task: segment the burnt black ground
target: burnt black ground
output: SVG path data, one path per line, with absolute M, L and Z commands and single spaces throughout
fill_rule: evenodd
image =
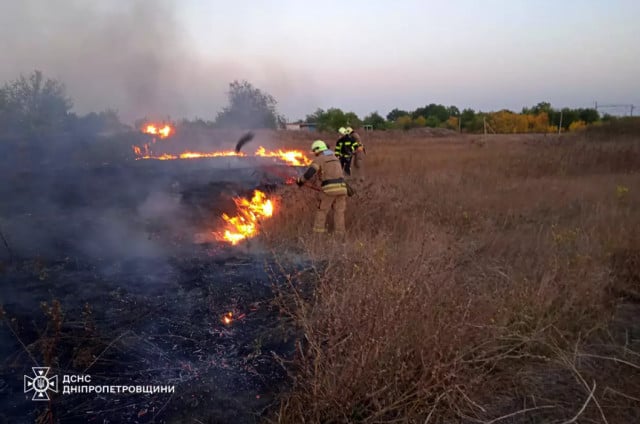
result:
M 282 180 L 262 171 L 264 163 L 236 158 L 184 161 L 141 161 L 83 169 L 66 167 L 18 174 L 5 174 L 0 189 L 0 226 L 12 252 L 0 246 L 0 284 L 5 318 L 0 326 L 0 422 L 31 423 L 39 417 L 54 423 L 119 422 L 255 422 L 286 383 L 286 376 L 276 357 L 289 358 L 293 352 L 293 335 L 273 304 L 273 287 L 281 279 L 271 257 L 250 242 L 236 248 L 219 243 L 193 244 L 194 233 L 215 229 L 221 212 L 233 212 L 232 195 L 249 195 L 253 188 L 274 189 Z M 53 394 L 51 402 L 34 402 L 23 390 L 23 375 L 31 375 L 32 366 L 51 366 L 51 375 L 91 374 L 91 385 L 174 385 L 175 394 Z M 229 326 L 221 321 L 223 314 L 233 312 L 234 320 Z M 61 313 L 49 311 L 59 301 Z M 282 168 L 295 176 L 296 169 Z

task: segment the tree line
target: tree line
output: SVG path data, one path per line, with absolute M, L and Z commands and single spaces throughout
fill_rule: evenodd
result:
M 99 112 L 92 112 L 82 115 L 72 112 L 73 102 L 67 93 L 65 85 L 61 82 L 44 76 L 42 72 L 36 70 L 28 76 L 20 75 L 17 79 L 5 83 L 0 88 L 0 137 L 6 139 L 30 138 L 63 133 L 78 135 L 92 135 L 130 130 L 129 126 L 122 123 L 116 110 L 109 109 Z M 228 105 L 218 112 L 213 120 L 207 121 L 201 119 L 189 120 L 185 119 L 175 124 L 201 126 L 209 128 L 235 128 L 240 129 L 275 128 L 284 127 L 285 118 L 278 113 L 276 108 L 277 102 L 273 96 L 255 87 L 247 81 L 234 81 L 229 84 Z M 148 120 L 144 117 L 136 120 L 134 126 L 139 129 Z
M 553 132 L 561 128 L 566 131 L 576 130 L 596 122 L 615 119 L 608 115 L 601 116 L 595 108 L 553 108 L 549 102 L 541 102 L 534 106 L 524 108 L 519 112 L 504 110 L 493 112 L 484 112 L 432 103 L 411 111 L 395 108 L 384 116 L 375 111 L 362 118 L 353 112 L 345 112 L 339 108 L 319 109 L 305 117 L 305 122 L 317 124 L 317 129 L 334 131 L 341 126 L 359 127 L 365 124 L 377 130 L 401 129 L 406 130 L 423 127 L 444 128 L 473 133 L 489 130 L 498 133 Z M 17 137 L 55 132 L 73 132 L 81 135 L 118 131 L 130 128 L 121 122 L 116 111 L 111 109 L 81 115 L 71 112 L 73 102 L 66 92 L 64 84 L 56 80 L 47 78 L 38 70 L 27 76 L 21 76 L 15 80 L 5 83 L 0 89 L 0 137 Z M 179 121 L 179 125 L 213 128 L 229 128 L 246 129 L 269 128 L 276 129 L 285 127 L 285 119 L 277 110 L 276 98 L 245 81 L 234 81 L 229 84 L 228 105 L 218 112 L 212 120 L 195 119 Z M 147 118 L 142 118 L 135 123 L 138 127 Z
M 472 133 L 482 132 L 486 129 L 491 132 L 502 133 L 556 132 L 560 129 L 567 131 L 578 130 L 596 122 L 614 119 L 611 115 L 601 116 L 595 108 L 553 108 L 549 102 L 541 102 L 532 107 L 526 107 L 517 113 L 506 109 L 495 112 L 482 112 L 468 108 L 461 111 L 458 107 L 432 103 L 411 111 L 394 108 L 384 117 L 375 111 L 361 119 L 353 112 L 345 112 L 338 108 L 320 109 L 306 117 L 304 121 L 316 124 L 319 130 L 330 130 L 347 125 L 359 127 L 365 124 L 377 130 L 402 129 L 407 130 L 420 127 L 443 128 Z

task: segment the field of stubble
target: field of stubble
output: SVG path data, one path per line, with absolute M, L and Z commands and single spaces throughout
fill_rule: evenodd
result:
M 291 186 L 284 191 L 278 214 L 263 227 L 267 241 L 276 253 L 292 248 L 309 253 L 317 265 L 305 274 L 291 276 L 289 290 L 281 294 L 281 304 L 303 334 L 294 363 L 288 364 L 295 383 L 272 418 L 279 422 L 468 422 L 489 423 L 596 422 L 621 423 L 640 421 L 640 204 L 640 145 L 635 131 L 600 130 L 569 136 L 519 135 L 481 137 L 472 135 L 435 138 L 399 133 L 363 133 L 368 152 L 365 183 L 356 183 L 357 195 L 349 200 L 347 214 L 348 238 L 345 246 L 330 240 L 312 240 L 310 232 L 315 206 L 315 192 Z M 304 148 L 317 136 L 297 134 L 281 141 L 288 146 Z M 333 146 L 333 134 L 323 136 Z

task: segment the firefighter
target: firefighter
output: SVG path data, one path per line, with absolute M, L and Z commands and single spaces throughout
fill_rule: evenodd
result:
M 315 140 L 311 146 L 311 151 L 315 156 L 310 166 L 303 175 L 297 179 L 297 185 L 301 187 L 303 185 L 317 174 L 321 182 L 321 190 L 318 208 L 316 212 L 313 227 L 315 233 L 326 233 L 326 221 L 329 211 L 333 206 L 334 212 L 334 232 L 338 235 L 344 235 L 345 231 L 345 215 L 347 192 L 347 185 L 344 180 L 343 173 L 340 162 L 335 153 L 328 148 L 324 141 L 320 140 Z
M 354 149 L 354 144 L 355 140 L 353 138 L 348 132 L 346 128 L 340 127 L 338 131 L 342 136 L 337 140 L 336 145 L 336 155 L 340 159 L 340 163 L 343 170 L 346 176 L 351 176 L 351 163 L 353 155 Z
M 354 146 L 353 161 L 353 167 L 356 175 L 360 181 L 364 181 L 364 161 L 366 153 L 365 147 L 359 134 L 354 131 L 350 126 L 345 129 L 347 134 L 351 136 L 354 141 L 353 148 Z

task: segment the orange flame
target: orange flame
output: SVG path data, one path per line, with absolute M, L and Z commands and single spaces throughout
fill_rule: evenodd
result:
M 141 128 L 141 132 L 146 134 L 157 135 L 161 138 L 166 138 L 173 134 L 174 128 L 169 125 L 165 125 L 161 127 L 155 124 L 148 124 L 143 128 Z M 141 146 L 132 146 L 134 153 L 137 157 L 137 159 L 142 158 L 149 158 L 153 157 L 151 151 L 150 144 L 156 144 L 156 138 L 154 137 L 150 143 L 146 143 Z
M 170 136 L 174 132 L 173 128 L 169 125 L 165 125 L 161 127 L 158 125 L 153 124 L 149 124 L 141 131 L 147 134 L 158 135 L 162 138 L 166 138 Z
M 241 152 L 229 151 L 201 152 L 194 152 L 188 151 L 178 154 L 168 154 L 152 155 L 149 150 L 147 145 L 144 145 L 142 149 L 133 145 L 134 154 L 138 157 L 136 159 L 174 160 L 179 159 L 209 158 L 214 157 L 229 157 L 234 156 L 244 157 L 248 156 Z M 287 150 L 267 151 L 264 147 L 260 146 L 253 156 L 262 157 L 269 157 L 277 159 L 286 163 L 292 166 L 306 166 L 310 164 L 311 160 L 307 158 L 303 152 L 296 150 Z
M 245 318 L 247 314 L 241 313 L 236 315 L 234 312 L 230 311 L 222 315 L 221 320 L 222 323 L 226 325 L 230 325 L 231 323 L 235 321 L 239 321 Z
M 300 151 L 296 150 L 282 151 L 284 150 L 270 151 L 268 152 L 264 147 L 260 146 L 255 154 L 256 156 L 267 157 L 274 157 L 288 163 L 293 166 L 305 166 L 310 164 L 312 162 Z
M 266 194 L 258 190 L 255 190 L 251 199 L 249 200 L 242 198 L 233 198 L 237 208 L 237 215 L 232 217 L 224 213 L 222 217 L 226 224 L 226 228 L 223 233 L 218 235 L 219 239 L 229 242 L 234 246 L 244 239 L 254 237 L 258 232 L 258 225 L 261 219 L 272 217 L 274 210 L 274 206 L 272 201 L 267 198 Z
M 246 156 L 241 153 L 237 153 L 233 151 L 225 151 L 204 153 L 200 152 L 192 152 L 188 151 L 180 154 L 170 154 L 152 155 L 146 154 L 142 155 L 138 153 L 140 149 L 136 150 L 134 146 L 134 153 L 139 156 L 137 159 L 144 159 L 167 160 L 185 159 L 202 158 L 218 157 L 237 156 Z

